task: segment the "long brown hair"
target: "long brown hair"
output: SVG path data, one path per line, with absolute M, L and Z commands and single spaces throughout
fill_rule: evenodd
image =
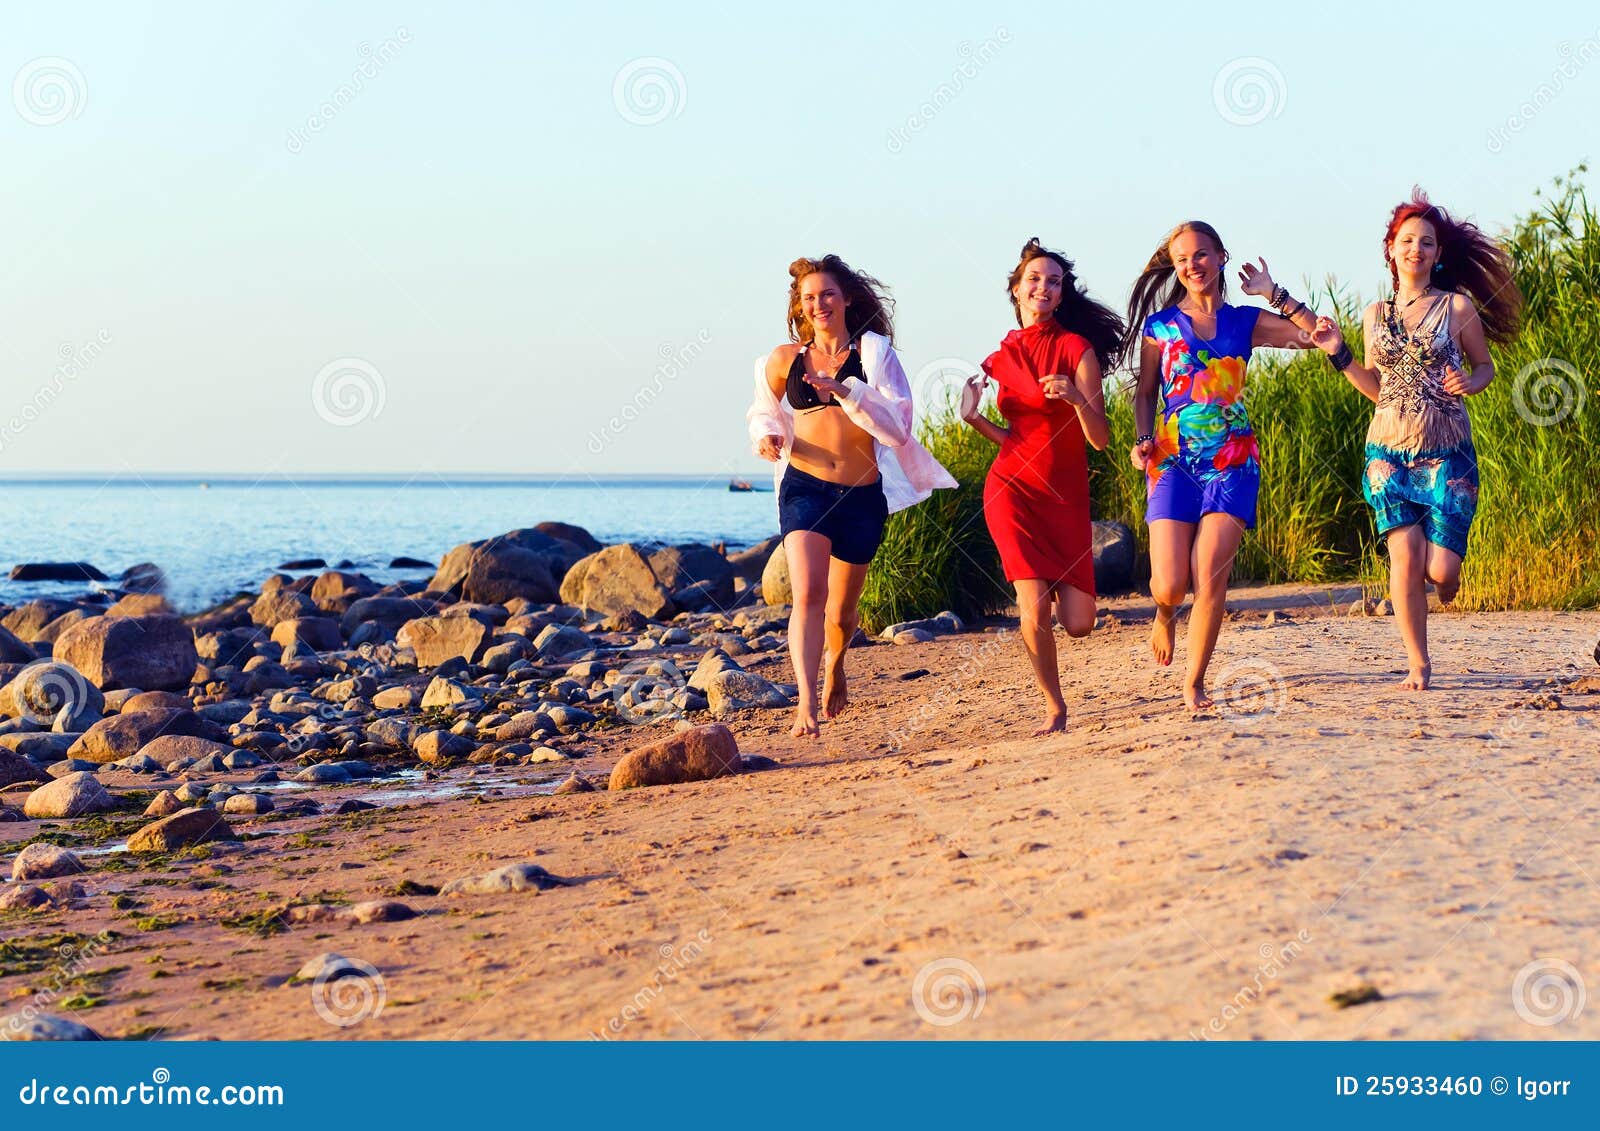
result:
M 791 277 L 787 316 L 791 341 L 808 341 L 809 323 L 801 310 L 800 283 L 807 276 L 820 272 L 829 275 L 840 287 L 848 304 L 845 318 L 848 337 L 853 341 L 866 331 L 878 332 L 893 342 L 892 314 L 894 303 L 883 283 L 869 274 L 853 269 L 836 254 L 828 254 L 818 259 L 798 258 L 790 264 L 789 273 Z
M 1108 307 L 1090 297 L 1075 275 L 1074 264 L 1061 253 L 1045 248 L 1037 237 L 1033 237 L 1021 249 L 1019 261 L 1007 280 L 1007 292 L 1019 326 L 1023 324 L 1019 304 L 1014 292 L 1029 262 L 1037 258 L 1047 258 L 1060 267 L 1063 273 L 1061 301 L 1052 316 L 1061 327 L 1088 340 L 1103 370 L 1107 373 L 1116 366 L 1121 355 L 1125 326 L 1120 316 Z
M 1523 297 L 1514 280 L 1514 263 L 1509 253 L 1472 223 L 1454 220 L 1444 209 L 1432 203 L 1422 188 L 1414 186 L 1411 198 L 1394 208 L 1383 238 L 1383 251 L 1394 288 L 1398 291 L 1398 270 L 1389 249 L 1401 225 L 1411 218 L 1421 218 L 1433 228 L 1439 246 L 1431 283 L 1445 291 L 1464 291 L 1477 305 L 1487 340 L 1505 344 L 1515 338 L 1520 327 Z
M 1206 236 L 1226 263 L 1227 251 L 1216 229 L 1204 221 L 1188 220 L 1172 229 L 1162 240 L 1136 281 L 1130 299 L 1123 348 L 1124 354 L 1136 358 L 1145 320 L 1154 312 L 1176 305 L 1185 295 L 1185 287 L 1177 278 L 1170 251 L 1170 244 L 1182 233 L 1192 231 Z M 1225 302 L 1227 285 L 1226 272 L 1219 270 L 1220 296 Z

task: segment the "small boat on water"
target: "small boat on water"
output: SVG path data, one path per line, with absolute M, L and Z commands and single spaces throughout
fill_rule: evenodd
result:
M 749 481 L 738 478 L 732 478 L 728 485 L 729 492 L 750 492 L 754 489 L 752 485 Z

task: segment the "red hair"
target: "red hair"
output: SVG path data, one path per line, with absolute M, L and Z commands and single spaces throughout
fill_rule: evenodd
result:
M 1514 264 L 1508 252 L 1471 222 L 1454 220 L 1443 208 L 1432 203 L 1421 187 L 1414 187 L 1411 199 L 1394 207 L 1383 238 L 1383 252 L 1394 286 L 1398 289 L 1398 270 L 1389 249 L 1401 226 L 1410 219 L 1419 218 L 1432 226 L 1439 248 L 1431 282 L 1442 290 L 1464 292 L 1476 303 L 1487 339 L 1502 344 L 1515 338 L 1519 329 L 1523 299 L 1514 279 Z

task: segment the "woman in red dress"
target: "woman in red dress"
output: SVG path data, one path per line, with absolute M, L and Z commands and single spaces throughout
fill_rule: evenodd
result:
M 1076 280 L 1071 262 L 1034 239 L 1025 244 L 1007 287 L 1020 329 L 1010 332 L 963 391 L 962 418 L 1000 446 L 985 485 L 985 517 L 1008 580 L 1015 584 L 1023 640 L 1046 706 L 1046 717 L 1036 736 L 1065 730 L 1066 710 L 1060 686 L 1052 621 L 1058 621 L 1073 638 L 1089 634 L 1096 615 L 1086 442 L 1101 450 L 1110 439 L 1102 392 L 1102 370 L 1115 366 L 1125 325 L 1115 312 L 1090 298 Z M 987 379 L 998 385 L 997 406 L 1008 424 L 996 424 L 978 410 Z

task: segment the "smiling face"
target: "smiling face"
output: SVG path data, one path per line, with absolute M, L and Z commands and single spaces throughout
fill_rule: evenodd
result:
M 1064 272 L 1060 265 L 1048 256 L 1037 256 L 1027 261 L 1023 266 L 1019 280 L 1011 290 L 1025 325 L 1051 316 L 1061 304 L 1064 281 Z
M 1411 217 L 1404 221 L 1397 230 L 1389 245 L 1388 254 L 1398 273 L 1427 279 L 1438 259 L 1439 248 L 1436 229 L 1431 223 L 1420 217 Z
M 846 311 L 849 304 L 840 285 L 831 274 L 821 271 L 813 271 L 800 280 L 799 287 L 800 310 L 814 333 L 842 337 L 847 334 Z
M 1193 230 L 1186 230 L 1179 233 L 1167 247 L 1178 279 L 1190 295 L 1199 297 L 1219 288 L 1225 257 L 1212 239 L 1203 233 Z

